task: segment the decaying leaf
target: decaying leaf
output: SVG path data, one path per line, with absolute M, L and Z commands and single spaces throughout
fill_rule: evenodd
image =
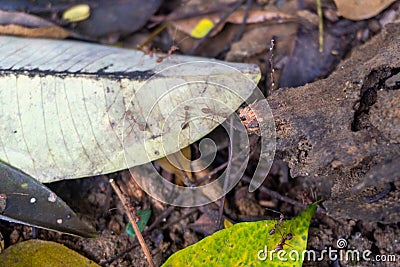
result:
M 219 13 L 214 13 L 208 15 L 195 17 L 171 22 L 172 27 L 189 35 L 194 38 L 201 38 L 205 36 L 220 20 L 223 14 Z M 287 21 L 292 21 L 296 18 L 289 14 L 277 11 L 261 10 L 250 10 L 248 16 L 246 23 L 259 23 L 267 21 L 275 20 L 280 22 Z M 219 25 L 218 29 L 213 30 L 211 36 L 215 36 L 219 32 L 221 31 L 224 26 L 227 22 L 236 24 L 240 24 L 243 22 L 243 18 L 246 13 L 242 10 L 238 10 L 233 13 L 227 18 L 225 22 Z
M 245 100 L 251 95 L 260 76 L 258 67 L 254 65 L 229 63 L 172 55 L 161 63 L 141 52 L 77 42 L 33 39 L 0 36 L 0 105 L 1 109 L 0 124 L 0 159 L 36 178 L 39 182 L 51 182 L 64 179 L 90 176 L 113 172 L 146 163 L 177 151 L 200 138 L 215 128 Z M 206 116 L 202 109 L 211 110 Z M 200 115 L 202 119 L 192 120 Z M 185 106 L 190 106 L 190 110 L 185 110 Z
M 340 14 L 344 17 L 348 19 L 355 20 L 361 20 L 370 18 L 378 14 L 387 7 L 391 4 L 397 0 L 370 0 L 366 1 L 362 0 L 334 0 Z
M 0 10 L 0 34 L 7 35 L 12 35 L 30 37 L 43 37 L 61 39 L 65 38 L 69 36 L 74 35 L 65 29 L 37 16 L 21 12 L 17 12 L 7 11 Z
M 268 266 L 302 266 L 303 260 L 301 257 L 302 253 L 306 248 L 310 221 L 316 209 L 316 205 L 311 205 L 302 213 L 296 217 L 290 220 L 277 225 L 278 220 L 269 220 L 254 222 L 239 223 L 217 232 L 212 235 L 207 237 L 195 244 L 177 252 L 170 257 L 164 264 L 165 267 L 180 266 Z M 293 257 L 295 251 L 299 257 L 288 258 L 288 250 Z M 279 260 L 283 258 L 287 260 Z
M 177 184 L 184 185 L 186 178 L 192 181 L 192 175 L 190 163 L 191 155 L 191 151 L 189 146 L 184 148 L 179 151 L 161 159 L 157 160 L 157 162 L 162 168 L 170 173 L 175 175 L 177 179 Z
M 0 34 L 11 35 L 29 37 L 39 38 L 44 37 L 49 38 L 62 39 L 67 37 L 70 35 L 69 32 L 57 26 L 48 27 L 36 28 L 33 29 L 16 25 L 9 25 L 5 26 L 0 26 Z
M 22 172 L 5 164 L 0 161 L 0 219 L 21 223 L 42 228 L 54 230 L 71 234 L 89 237 L 97 236 L 95 230 L 80 221 L 75 213 L 54 193 L 45 186 Z
M 0 261 L 3 266 L 13 267 L 22 266 L 43 266 L 62 267 L 66 266 L 85 267 L 94 267 L 99 266 L 94 262 L 86 258 L 74 251 L 60 244 L 54 242 L 38 240 L 30 240 L 28 241 L 18 243 L 8 248 L 2 253 L 0 255 Z

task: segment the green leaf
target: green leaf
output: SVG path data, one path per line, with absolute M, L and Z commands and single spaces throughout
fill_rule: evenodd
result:
M 303 213 L 292 219 L 284 222 L 280 225 L 276 227 L 276 232 L 270 236 L 269 232 L 277 225 L 278 220 L 268 220 L 253 222 L 238 223 L 231 227 L 217 232 L 210 236 L 205 238 L 197 243 L 173 254 L 163 265 L 164 267 L 181 266 L 278 266 L 302 266 L 303 259 L 293 260 L 289 258 L 287 253 L 298 253 L 300 256 L 306 248 L 310 221 L 316 209 L 316 205 L 311 205 Z M 281 241 L 289 233 L 293 235 L 291 239 L 285 241 L 282 251 L 272 252 Z M 286 257 L 287 261 L 279 260 L 278 255 L 282 258 Z
M 144 164 L 178 151 L 199 139 L 210 132 L 227 118 L 215 114 L 231 114 L 252 94 L 261 76 L 259 68 L 255 65 L 223 62 L 201 58 L 173 55 L 157 63 L 157 57 L 151 57 L 138 51 L 80 42 L 21 38 L 0 35 L 0 75 L 0 160 L 22 170 L 42 183 L 109 173 Z M 184 106 L 190 106 L 188 113 L 191 117 L 186 117 Z M 205 116 L 201 109 L 211 110 Z M 217 102 L 211 104 L 210 99 Z
M 136 213 L 139 218 L 139 222 L 137 222 L 138 227 L 140 231 L 142 233 L 149 220 L 151 215 L 151 210 L 140 210 Z M 126 227 L 126 233 L 134 238 L 136 235 L 133 228 L 131 223 L 129 222 Z
M 12 221 L 38 227 L 86 237 L 92 237 L 96 236 L 95 230 L 83 223 L 65 202 L 61 200 L 58 196 L 45 186 L 23 172 L 8 165 L 0 161 L 0 204 L 0 218 L 8 221 Z
M 14 267 L 27 266 L 42 266 L 63 267 L 67 266 L 82 267 L 95 267 L 99 266 L 94 262 L 86 258 L 74 251 L 60 244 L 53 242 L 38 240 L 28 240 L 30 241 L 20 242 L 8 248 L 2 253 L 0 255 L 0 261 L 2 266 Z

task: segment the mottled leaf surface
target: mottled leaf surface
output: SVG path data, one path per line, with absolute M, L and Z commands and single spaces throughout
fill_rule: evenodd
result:
M 3 266 L 13 267 L 30 266 L 42 266 L 63 267 L 67 266 L 82 267 L 99 267 L 96 263 L 86 258 L 74 251 L 60 244 L 54 242 L 38 240 L 30 240 L 28 241 L 18 243 L 6 249 L 0 256 L 0 261 Z
M 303 213 L 292 219 L 284 222 L 276 228 L 276 232 L 271 235 L 269 233 L 275 226 L 278 221 L 274 220 L 268 220 L 253 222 L 238 223 L 230 227 L 217 232 L 212 235 L 207 237 L 195 244 L 175 253 L 164 263 L 163 267 L 182 266 L 273 266 L 302 266 L 303 259 L 291 260 L 287 253 L 298 253 L 300 256 L 306 248 L 310 221 L 316 209 L 316 205 L 311 205 Z M 290 233 L 294 236 L 291 240 L 286 240 L 281 251 L 273 252 L 283 237 Z M 287 261 L 279 260 L 278 255 L 282 258 L 287 258 Z

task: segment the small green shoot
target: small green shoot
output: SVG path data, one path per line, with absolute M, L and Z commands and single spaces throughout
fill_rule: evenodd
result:
M 147 224 L 150 218 L 151 214 L 151 210 L 141 210 L 137 211 L 137 217 L 141 218 L 138 220 L 137 224 L 140 231 L 141 232 L 143 232 L 145 227 Z M 135 237 L 136 235 L 134 231 L 131 223 L 129 222 L 126 227 L 126 233 L 130 236 Z

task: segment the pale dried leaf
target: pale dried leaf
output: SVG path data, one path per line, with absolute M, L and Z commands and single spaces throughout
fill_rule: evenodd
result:
M 258 67 L 254 65 L 229 63 L 229 67 L 224 63 L 196 58 L 173 55 L 165 59 L 161 64 L 156 62 L 156 57 L 150 58 L 141 52 L 98 45 L 76 42 L 33 39 L 0 36 L 0 126 L 0 159 L 29 174 L 41 182 L 50 182 L 70 178 L 84 177 L 113 172 L 146 163 L 177 151 L 207 134 L 227 118 L 220 116 L 209 115 L 213 120 L 205 118 L 201 108 L 211 108 L 220 114 L 229 114 L 238 108 L 241 103 L 251 95 L 260 76 Z M 187 100 L 191 101 L 189 113 L 194 117 L 202 115 L 203 119 L 196 120 L 183 130 L 182 124 L 188 121 L 182 103 Z M 204 99 L 212 99 L 226 105 L 222 107 L 212 106 Z M 231 90 L 216 90 L 221 83 Z M 176 90 L 169 91 L 177 85 Z
M 367 19 L 373 17 L 389 6 L 391 4 L 397 0 L 367 0 L 369 1 L 363 0 L 334 0 L 338 9 L 338 12 L 344 17 L 348 19 L 355 20 L 360 20 Z

